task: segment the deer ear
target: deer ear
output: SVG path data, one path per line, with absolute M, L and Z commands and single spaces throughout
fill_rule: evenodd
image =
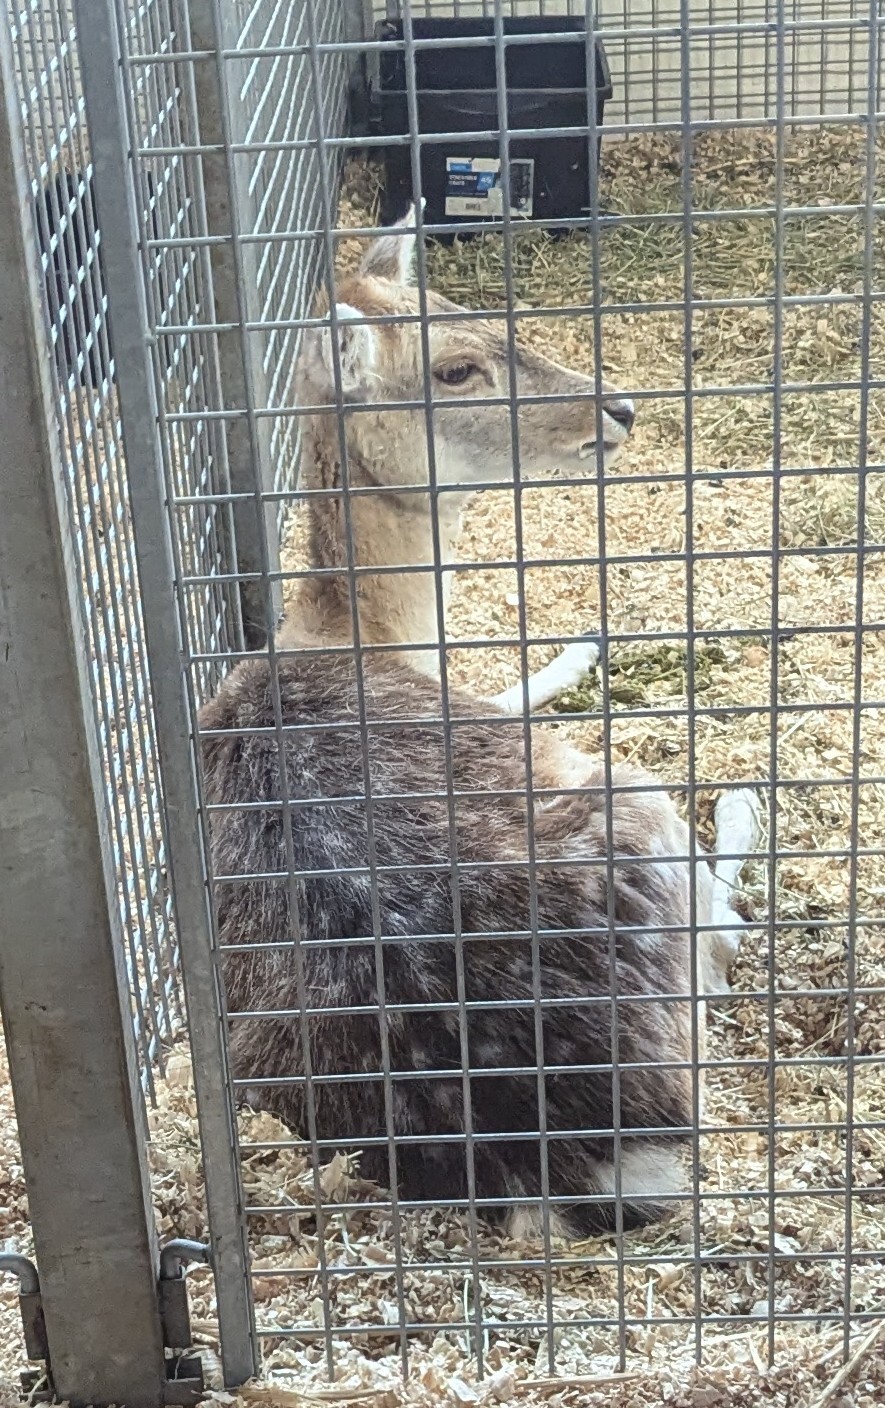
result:
M 366 315 L 347 303 L 335 303 L 336 328 L 334 336 L 330 325 L 306 329 L 301 356 L 302 371 L 315 389 L 333 399 L 335 394 L 335 370 L 336 358 L 340 371 L 342 396 L 352 398 L 368 391 L 372 380 L 377 350 L 376 329 L 362 322 Z
M 361 272 L 370 277 L 382 278 L 394 283 L 413 284 L 416 249 L 416 235 L 414 230 L 416 218 L 415 204 L 411 204 L 403 219 L 391 227 L 391 233 L 379 237 L 371 244 L 362 261 Z M 421 203 L 422 212 L 427 204 L 423 197 Z M 408 229 L 411 233 L 399 233 Z

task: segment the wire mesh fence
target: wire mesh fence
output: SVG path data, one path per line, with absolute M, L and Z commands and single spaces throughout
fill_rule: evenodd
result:
M 631 124 L 680 120 L 683 86 L 682 27 L 689 31 L 690 91 L 693 121 L 757 119 L 772 116 L 780 66 L 783 76 L 786 111 L 792 116 L 842 115 L 863 111 L 866 95 L 866 29 L 869 7 L 851 0 L 801 0 L 780 16 L 776 0 L 741 0 L 737 5 L 706 0 L 602 0 L 593 8 L 597 27 L 609 35 L 615 90 L 612 119 Z M 495 11 L 494 0 L 425 0 L 412 6 L 413 17 L 491 17 Z M 585 16 L 583 0 L 510 0 L 501 7 L 505 15 Z M 373 0 L 374 19 L 401 17 L 404 8 L 402 0 Z M 776 28 L 779 19 L 783 27 L 783 63 L 779 62 Z
M 258 1335 L 267 1373 L 385 1387 L 404 1366 L 433 1392 L 474 1378 L 595 1380 L 629 1371 L 677 1380 L 700 1357 L 729 1368 L 850 1359 L 881 1314 L 885 1129 L 881 1106 L 885 813 L 882 770 L 883 580 L 881 113 L 882 19 L 875 3 L 672 5 L 443 4 L 382 6 L 155 4 L 126 19 L 122 48 L 176 589 L 186 606 L 181 653 L 199 736 L 208 849 L 175 858 L 211 888 L 222 967 L 239 1148 Z M 178 963 L 163 880 L 163 810 L 136 590 L 114 587 L 118 558 L 139 565 L 126 520 L 126 489 L 73 46 L 64 29 L 48 65 L 22 50 L 23 117 L 33 124 L 68 61 L 72 114 L 33 137 L 35 197 L 58 169 L 87 173 L 65 197 L 80 237 L 65 318 L 47 294 L 58 347 L 78 327 L 79 375 L 102 386 L 59 385 L 60 428 L 71 401 L 96 398 L 63 432 L 82 543 L 84 580 L 109 781 L 137 1002 L 176 1004 Z M 579 53 L 581 113 L 533 130 L 519 122 L 513 70 L 564 13 L 585 23 L 548 37 L 560 76 Z M 346 100 L 355 60 L 363 53 L 383 125 L 384 52 L 398 55 L 400 128 L 347 133 Z M 394 235 L 379 229 L 395 152 L 417 206 Z M 572 142 L 579 152 L 567 211 L 549 217 L 547 165 Z M 425 18 L 489 20 L 469 41 L 420 29 Z M 147 1067 L 176 1022 L 138 1013 Z M 256 660 L 248 625 L 272 622 L 282 601 L 287 617 Z M 438 64 L 434 93 L 458 116 L 428 126 L 427 74 Z M 470 121 L 471 81 L 482 49 L 491 77 Z M 586 79 L 599 45 L 611 74 L 611 98 Z M 245 1333 L 237 1314 L 218 1306 L 221 1338 Z M 506 30 L 509 15 L 538 21 L 534 37 Z
M 53 427 L 67 473 L 68 512 L 82 586 L 82 615 L 92 662 L 95 716 L 105 768 L 106 802 L 117 867 L 118 904 L 132 991 L 133 1015 L 146 1084 L 152 1085 L 152 1068 L 181 1020 L 176 948 L 164 875 L 166 860 L 162 798 L 133 541 L 129 522 L 126 468 L 113 391 L 113 366 L 78 58 L 78 44 L 71 5 L 35 2 L 7 12 L 20 83 L 19 97 L 45 276 L 45 301 L 39 312 L 55 349 Z
M 54 427 L 69 474 L 69 507 L 83 581 L 83 611 L 94 664 L 96 721 L 106 762 L 107 804 L 118 870 L 119 902 L 145 1086 L 153 1091 L 153 1069 L 182 1025 L 178 952 L 167 880 L 163 801 L 123 449 L 74 12 L 73 6 L 37 0 L 8 10 L 45 280 L 44 318 L 55 353 Z M 198 581 L 186 594 L 190 638 L 206 655 L 244 643 L 238 587 L 223 575 L 236 562 L 234 508 L 211 497 L 231 488 L 225 429 L 202 412 L 222 407 L 226 390 L 219 352 L 204 184 L 199 163 L 184 156 L 213 114 L 202 112 L 193 65 L 179 66 L 174 56 L 191 48 L 188 7 L 158 0 L 127 15 L 121 29 L 122 59 L 131 78 L 129 124 L 144 156 L 133 173 L 150 320 L 156 332 L 156 367 L 164 472 L 181 519 L 174 540 L 183 577 Z M 316 218 L 310 151 L 259 153 L 248 161 L 247 188 L 268 239 L 259 252 L 256 311 L 263 324 L 290 318 L 311 301 L 315 261 L 305 244 L 274 242 L 275 234 Z M 285 143 L 308 130 L 303 63 L 292 57 L 244 61 L 237 75 L 244 141 Z M 260 3 L 231 11 L 230 32 L 240 45 L 299 43 L 304 24 Z M 272 403 L 288 395 L 297 331 L 261 326 L 261 354 Z M 296 460 L 293 421 L 277 421 L 270 446 L 278 488 L 294 482 Z M 348 95 L 339 57 L 323 58 L 331 98 L 330 123 L 339 131 Z M 195 682 L 198 699 L 210 692 L 221 676 L 209 663 Z M 343 37 L 342 12 L 335 8 L 328 38 Z
M 243 63 L 241 76 L 229 65 L 229 81 L 240 85 L 240 99 L 249 117 L 243 140 L 257 145 L 248 180 L 256 199 L 255 228 L 267 237 L 259 247 L 259 290 L 258 321 L 267 328 L 264 360 L 270 406 L 285 406 L 290 402 L 298 344 L 297 329 L 281 325 L 301 317 L 313 298 L 316 275 L 316 251 L 290 240 L 272 241 L 286 231 L 316 228 L 322 221 L 315 152 L 310 148 L 287 150 L 285 143 L 312 135 L 314 123 L 308 65 L 303 55 L 275 53 L 277 49 L 307 45 L 308 16 L 304 8 L 241 4 L 239 46 L 257 48 L 259 55 Z M 327 119 L 330 133 L 343 134 L 348 94 L 346 61 L 339 55 L 325 53 L 319 57 L 321 83 L 328 102 Z M 294 482 L 297 462 L 297 421 L 277 419 L 272 422 L 271 449 L 275 489 L 286 489 Z M 320 32 L 327 42 L 347 40 L 345 6 L 333 7 Z M 281 143 L 280 150 L 268 150 L 268 143 Z
M 530 1375 L 615 1373 L 648 1356 L 686 1365 L 698 1352 L 729 1356 L 748 1334 L 761 1363 L 814 1334 L 847 1350 L 879 1310 L 878 1019 L 882 997 L 877 764 L 879 404 L 876 374 L 880 21 L 867 9 L 843 13 L 844 64 L 822 72 L 822 13 L 755 15 L 757 59 L 724 43 L 735 18 L 683 10 L 650 13 L 598 20 L 615 88 L 596 159 L 597 113 L 585 90 L 586 187 L 555 240 L 535 211 L 519 219 L 506 195 L 450 243 L 449 210 L 435 203 L 420 214 L 414 285 L 390 244 L 365 254 L 385 178 L 370 157 L 403 143 L 416 198 L 437 150 L 450 160 L 485 137 L 507 168 L 508 56 L 522 41 L 494 31 L 473 41 L 496 47 L 491 120 L 419 129 L 427 65 L 458 45 L 410 23 L 383 40 L 404 55 L 405 131 L 362 139 L 370 155 L 345 168 L 338 234 L 332 235 L 337 132 L 321 144 L 319 233 L 333 313 L 328 343 L 313 328 L 298 381 L 300 407 L 336 406 L 308 428 L 295 531 L 282 573 L 290 612 L 267 667 L 242 666 L 203 716 L 204 778 L 238 1099 L 265 1366 L 276 1372 L 365 1372 L 365 1344 L 426 1374 L 491 1372 L 507 1354 Z M 717 823 L 732 877 L 749 851 L 731 996 L 711 997 L 693 963 L 723 911 L 707 909 L 703 878 Z M 480 704 L 554 655 L 555 714 L 542 715 L 534 684 L 509 719 Z M 652 925 L 667 954 L 692 953 L 680 981 L 645 969 L 631 998 L 624 968 Z M 555 651 L 600 626 L 605 651 L 595 676 L 559 674 Z M 661 853 L 693 872 L 678 902 L 651 917 Z M 727 804 L 758 795 L 766 840 L 726 830 Z M 662 839 L 665 791 L 677 793 L 689 829 Z M 667 1128 L 687 1155 L 683 1178 L 667 1185 Z M 464 92 L 469 59 L 462 45 L 439 91 Z M 599 386 L 603 377 L 630 391 L 637 425 L 616 465 L 633 414 Z M 627 759 L 652 771 L 644 783 L 619 771 Z M 635 1043 L 638 1029 L 656 1036 L 652 1060 Z M 580 794 L 579 821 L 555 828 Z M 525 131 L 509 141 L 512 176 Z M 656 1223 L 656 1199 L 677 1211 Z

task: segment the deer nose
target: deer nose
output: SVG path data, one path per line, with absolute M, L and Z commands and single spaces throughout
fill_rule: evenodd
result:
M 604 412 L 613 420 L 624 429 L 625 433 L 629 434 L 635 421 L 635 411 L 633 402 L 627 399 L 606 400 L 603 404 Z

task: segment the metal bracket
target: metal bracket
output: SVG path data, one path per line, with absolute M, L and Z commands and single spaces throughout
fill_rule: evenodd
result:
M 204 1385 L 202 1362 L 199 1357 L 186 1353 L 193 1345 L 186 1286 L 185 1267 L 192 1262 L 211 1266 L 211 1252 L 208 1245 L 185 1239 L 175 1239 L 161 1250 L 158 1295 L 164 1344 L 167 1351 L 167 1380 L 164 1391 L 164 1400 L 167 1405 L 189 1405 L 197 1403 L 203 1397 Z
M 185 1265 L 196 1263 L 211 1265 L 211 1252 L 207 1244 L 176 1238 L 161 1250 L 158 1295 L 164 1345 L 167 1351 L 167 1380 L 164 1391 L 164 1402 L 172 1408 L 186 1408 L 199 1402 L 204 1394 L 203 1368 L 199 1356 L 188 1354 L 192 1341 L 185 1275 Z M 28 1360 L 42 1362 L 44 1368 L 24 1371 L 21 1376 L 22 1392 L 29 1402 L 52 1402 L 54 1397 L 49 1360 L 49 1351 L 37 1268 L 31 1260 L 19 1254 L 0 1254 L 0 1271 L 16 1276 L 19 1282 L 19 1302 Z
M 176 1359 L 170 1360 L 168 1366 L 169 1376 L 164 1387 L 164 1403 L 172 1408 L 189 1408 L 202 1400 L 205 1391 L 201 1359 L 197 1356 L 180 1356 Z
M 12 1253 L 0 1254 L 0 1271 L 16 1276 L 19 1282 L 19 1303 L 28 1360 L 42 1362 L 43 1369 L 24 1371 L 20 1377 L 23 1393 L 30 1402 L 49 1402 L 54 1397 L 50 1372 L 49 1351 L 38 1272 L 34 1263 L 23 1255 Z

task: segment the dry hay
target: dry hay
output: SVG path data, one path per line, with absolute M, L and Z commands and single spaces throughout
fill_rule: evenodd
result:
M 312 1171 L 298 1149 L 273 1147 L 291 1136 L 267 1115 L 241 1114 L 246 1192 L 250 1204 L 275 1210 L 250 1224 L 259 1326 L 268 1332 L 262 1389 L 215 1398 L 224 1404 L 335 1401 L 426 1404 L 479 1402 L 632 1405 L 866 1408 L 885 1397 L 885 1362 L 860 1321 L 852 1327 L 853 1368 L 841 1381 L 841 1326 L 819 1318 L 843 1314 L 846 1142 L 839 1129 L 851 1101 L 859 1128 L 853 1141 L 852 1314 L 881 1310 L 885 1296 L 885 1135 L 885 1097 L 876 1060 L 858 1067 L 852 1089 L 841 1066 L 849 1018 L 845 996 L 850 866 L 816 854 L 851 840 L 852 711 L 823 711 L 853 698 L 857 512 L 857 463 L 858 396 L 854 393 L 787 394 L 782 414 L 781 463 L 802 473 L 781 480 L 775 524 L 770 397 L 698 398 L 693 421 L 693 479 L 686 481 L 683 403 L 662 397 L 641 402 L 634 441 L 607 493 L 606 550 L 610 633 L 661 633 L 661 641 L 612 645 L 612 748 L 683 790 L 688 770 L 686 565 L 665 555 L 685 553 L 689 494 L 697 559 L 691 576 L 697 704 L 694 745 L 702 833 L 720 781 L 767 779 L 770 756 L 772 534 L 781 546 L 777 699 L 804 707 L 777 720 L 780 789 L 776 806 L 777 846 L 789 852 L 776 870 L 777 919 L 788 921 L 769 956 L 765 930 L 749 931 L 734 974 L 735 995 L 714 1007 L 706 1119 L 726 1131 L 701 1137 L 700 1272 L 695 1282 L 691 1207 L 625 1242 L 630 1259 L 619 1287 L 610 1240 L 555 1248 L 551 1271 L 514 1264 L 541 1258 L 542 1248 L 510 1242 L 480 1224 L 475 1248 L 467 1219 L 439 1212 L 404 1217 L 405 1264 L 398 1287 L 391 1220 L 351 1163 L 338 1155 L 320 1173 L 326 1199 L 361 1206 L 327 1216 L 328 1310 L 319 1269 Z M 859 217 L 826 215 L 827 204 L 857 201 L 862 193 L 862 137 L 808 132 L 787 142 L 787 198 L 821 210 L 786 222 L 787 293 L 853 291 L 862 277 Z M 529 632 L 542 637 L 582 632 L 597 623 L 599 583 L 596 489 L 551 484 L 523 494 L 525 555 L 554 561 L 524 575 Z M 515 652 L 494 642 L 516 632 L 516 575 L 493 564 L 514 554 L 513 496 L 487 493 L 468 511 L 462 554 L 487 569 L 459 576 L 450 619 L 452 638 L 488 639 L 487 650 L 451 652 L 454 676 L 485 693 L 514 682 Z M 163 1235 L 205 1236 L 202 1177 L 189 1061 L 175 1052 L 153 1122 L 152 1170 Z M 604 233 L 599 264 L 606 300 L 665 302 L 683 297 L 682 226 L 661 223 Z M 609 378 L 633 388 L 678 389 L 684 384 L 683 313 L 670 311 L 605 315 L 603 356 Z M 695 293 L 706 298 L 772 291 L 773 221 L 742 214 L 693 234 Z M 697 387 L 767 382 L 773 355 L 770 311 L 722 309 L 695 313 L 693 375 Z M 766 136 L 718 133 L 698 139 L 691 184 L 698 208 L 747 210 L 773 200 L 772 148 Z M 788 309 L 783 350 L 784 378 L 817 382 L 858 377 L 862 328 L 857 308 Z M 607 208 L 632 214 L 680 209 L 682 179 L 677 143 L 643 137 L 608 148 L 603 183 Z M 591 248 L 579 234 L 556 241 L 532 234 L 516 240 L 517 298 L 534 307 L 571 307 L 589 300 Z M 502 306 L 501 242 L 491 239 L 428 251 L 433 285 L 470 306 Z M 856 982 L 871 989 L 852 1004 L 855 1051 L 875 1059 L 885 1043 L 885 948 L 880 927 L 858 926 Z M 859 828 L 864 848 L 881 852 L 885 839 L 882 714 L 871 707 L 861 717 Z M 578 368 L 593 370 L 592 321 L 587 315 L 520 319 L 519 335 Z M 551 726 L 593 752 L 605 740 L 598 685 L 590 680 Z M 325 1385 L 321 1344 L 272 1334 L 277 1329 L 320 1326 L 325 1312 L 339 1329 L 358 1321 L 390 1332 L 337 1341 L 336 1386 Z M 198 1269 L 190 1279 L 195 1330 L 211 1368 L 218 1335 L 210 1279 Z M 28 1247 L 23 1187 L 11 1152 L 4 1164 L 3 1231 Z M 883 920 L 882 859 L 872 854 L 857 861 L 857 915 Z M 472 1347 L 453 1325 L 478 1296 L 487 1323 L 487 1381 L 476 1386 Z M 372 168 L 352 166 L 341 223 L 360 226 L 374 220 Z M 863 644 L 863 699 L 883 699 L 884 635 L 868 632 Z M 395 1326 L 401 1293 L 410 1319 L 438 1327 L 410 1341 L 411 1376 L 403 1385 Z M 883 543 L 885 512 L 881 475 L 868 475 L 866 542 Z M 884 618 L 882 556 L 868 555 L 864 619 Z M 767 919 L 768 877 L 761 862 L 749 867 L 747 909 L 758 922 Z M 1 1317 L 9 1366 L 20 1358 L 14 1297 L 4 1289 Z M 617 1317 L 650 1318 L 626 1332 L 630 1379 L 617 1382 Z M 869 399 L 870 461 L 882 458 L 883 402 L 877 390 Z M 768 1148 L 769 1035 L 780 1065 L 772 1077 L 779 1130 Z M 704 1328 L 704 1368 L 694 1368 L 694 1315 L 735 1317 Z M 767 1310 L 808 1319 L 775 1326 L 776 1369 L 767 1365 Z M 560 1383 L 548 1384 L 547 1288 L 549 1284 Z M 771 1034 L 765 999 L 770 963 L 779 991 Z M 872 331 L 872 367 L 881 376 L 882 344 L 878 310 Z M 772 1162 L 778 1195 L 772 1220 L 765 1196 Z M 357 240 L 342 242 L 342 263 L 358 257 Z M 829 627 L 822 635 L 790 634 L 808 624 Z M 286 560 L 299 560 L 298 525 Z M 486 1264 L 474 1285 L 472 1251 Z M 534 665 L 552 652 L 532 647 Z

